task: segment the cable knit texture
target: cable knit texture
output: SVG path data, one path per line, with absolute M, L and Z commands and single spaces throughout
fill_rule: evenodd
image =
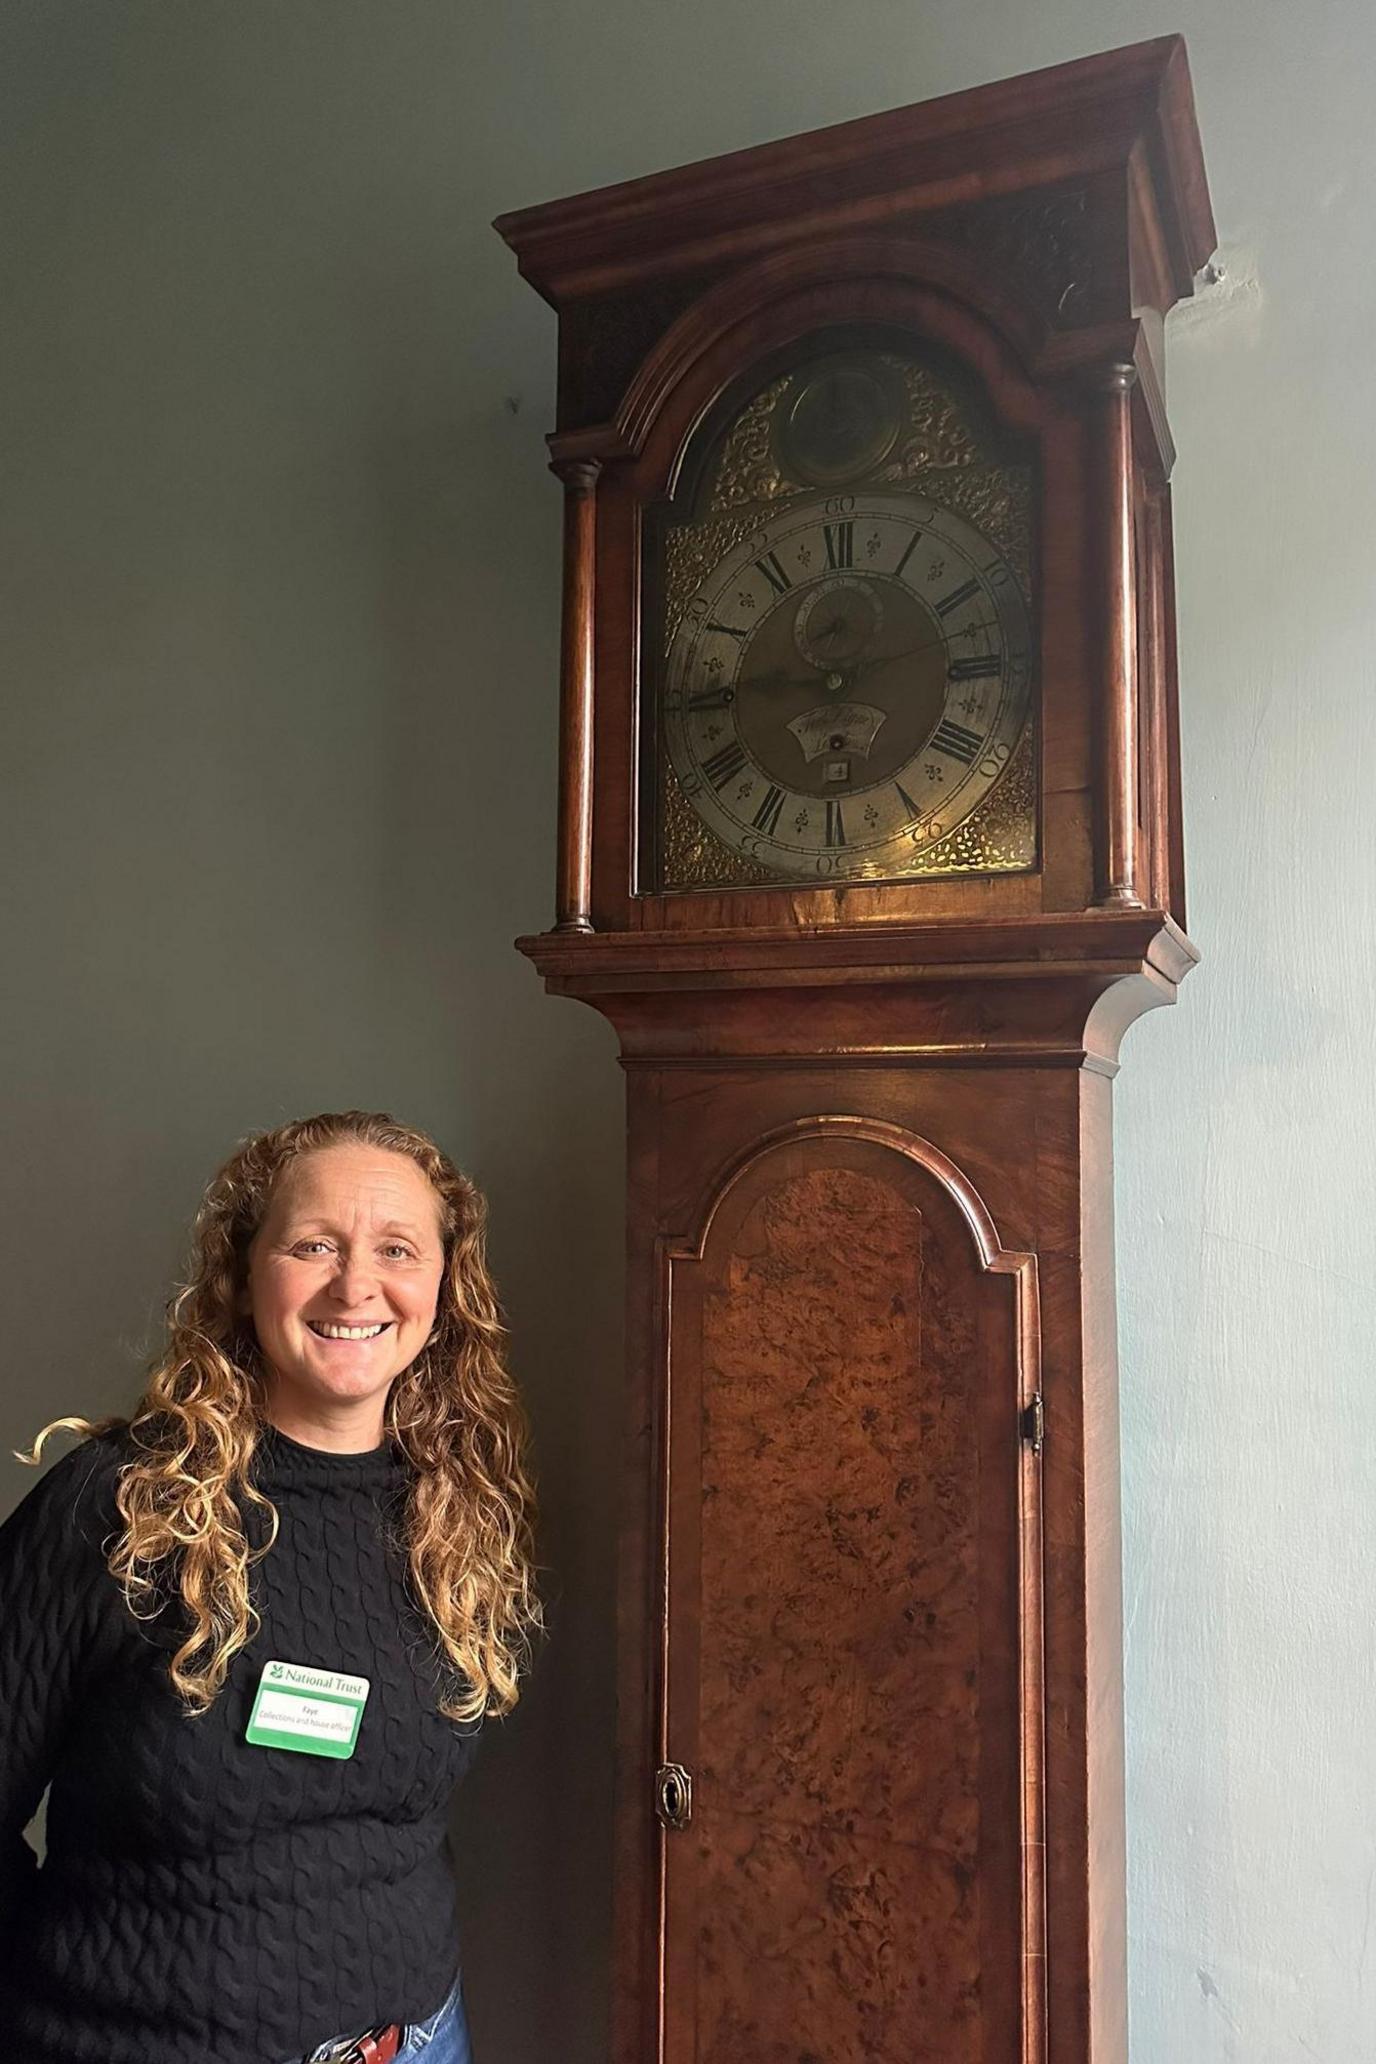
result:
M 460 1961 L 447 1805 L 476 1751 L 482 1723 L 462 1728 L 436 1710 L 446 1679 L 435 1635 L 410 1601 L 398 1535 L 410 1465 L 393 1443 L 364 1454 L 336 1454 L 307 1447 L 267 1427 L 254 1458 L 254 1479 L 280 1512 L 278 1541 L 251 1570 L 251 1597 L 263 1621 L 207 1714 L 186 1717 L 166 1680 L 166 1660 L 185 1632 L 176 1600 L 151 1624 L 133 1619 L 101 1548 L 120 1522 L 113 1493 L 129 1440 L 121 1431 L 87 1440 L 52 1465 L 0 1529 L 0 2018 L 8 2053 L 34 2064 L 253 2064 L 301 2056 L 330 2037 L 388 2021 L 422 2022 L 444 2001 Z M 265 1660 L 347 1671 L 371 1682 L 353 1755 L 347 1760 L 246 1743 L 245 1733 Z M 51 1779 L 43 1868 L 22 1835 Z M 246 1506 L 250 1541 L 264 1540 L 267 1524 Z

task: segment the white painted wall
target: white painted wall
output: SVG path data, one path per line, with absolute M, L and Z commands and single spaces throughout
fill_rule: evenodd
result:
M 995 0 L 790 0 L 543 0 L 479 11 L 447 0 L 19 1 L 0 26 L 7 267 L 3 396 L 4 963 L 19 991 L 4 1024 L 5 1450 L 56 1411 L 125 1402 L 202 1179 L 239 1133 L 308 1107 L 378 1102 L 435 1127 L 492 1194 L 494 1246 L 536 1415 L 561 1600 L 546 1668 L 468 1788 L 459 1813 L 475 2028 L 484 2059 L 599 2064 L 605 2056 L 611 1609 L 609 1508 L 620 1306 L 620 1081 L 606 1027 L 546 998 L 509 939 L 547 922 L 552 892 L 559 506 L 541 443 L 553 407 L 554 325 L 487 224 L 499 211 L 1171 30 L 1187 33 L 1231 293 L 1172 327 L 1186 803 L 1193 931 L 1206 956 L 1178 1006 L 1131 1033 L 1118 1093 L 1129 1664 L 1133 2064 L 1369 2064 L 1376 2050 L 1376 1806 L 1373 1802 L 1373 1293 L 1373 671 L 1376 408 L 1372 405 L 1375 15 L 1367 2 Z M 30 1479 L 0 1454 L 6 1506 Z

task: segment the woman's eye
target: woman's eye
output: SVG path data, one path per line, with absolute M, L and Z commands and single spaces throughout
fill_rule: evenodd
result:
M 323 1240 L 310 1240 L 298 1243 L 296 1252 L 303 1252 L 311 1248 L 327 1248 L 329 1243 Z
M 409 1257 L 410 1249 L 401 1243 L 390 1243 L 384 1251 L 392 1254 L 399 1255 L 404 1258 Z

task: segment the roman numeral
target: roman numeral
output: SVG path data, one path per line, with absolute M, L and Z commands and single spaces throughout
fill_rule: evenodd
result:
M 746 765 L 746 755 L 739 742 L 733 739 L 702 763 L 703 771 L 715 789 L 719 790 Z
M 908 814 L 908 821 L 916 821 L 922 814 L 918 807 L 899 782 L 895 782 L 895 786 L 902 803 Z
M 847 844 L 840 801 L 828 800 L 826 804 L 826 843 L 828 847 L 838 847 Z
M 944 617 L 978 595 L 980 591 L 979 584 L 976 580 L 972 579 L 933 604 L 938 615 Z
M 993 653 L 964 658 L 952 659 L 948 666 L 948 678 L 953 681 L 960 681 L 997 676 L 1001 670 L 1001 655 Z
M 915 530 L 908 543 L 894 571 L 894 577 L 901 576 L 908 560 L 922 538 L 921 530 Z
M 853 522 L 847 521 L 832 525 L 824 525 L 824 532 L 828 567 L 833 569 L 850 568 L 853 564 Z
M 982 734 L 944 718 L 934 733 L 931 742 L 932 748 L 968 766 L 982 745 Z
M 776 594 L 783 595 L 790 590 L 791 584 L 775 552 L 771 552 L 755 562 L 756 568 L 764 577 Z
M 730 626 L 714 620 L 708 620 L 705 627 L 708 630 L 718 632 L 735 638 L 744 642 L 748 635 L 746 630 Z
M 752 820 L 753 826 L 767 835 L 772 835 L 776 829 L 786 791 L 777 785 L 771 785 L 760 807 Z

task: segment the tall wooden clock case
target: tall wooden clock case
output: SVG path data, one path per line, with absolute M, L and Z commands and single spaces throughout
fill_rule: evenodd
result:
M 1121 1592 L 1110 1097 L 1123 1030 L 1189 970 L 1181 847 L 1163 321 L 1215 244 L 1183 45 L 1172 37 L 505 216 L 497 226 L 559 318 L 558 428 L 549 443 L 566 493 L 558 921 L 520 944 L 554 991 L 593 1003 L 618 1031 L 629 1096 L 629 1348 L 621 1523 L 613 2064 L 1120 2064 L 1126 2055 Z

